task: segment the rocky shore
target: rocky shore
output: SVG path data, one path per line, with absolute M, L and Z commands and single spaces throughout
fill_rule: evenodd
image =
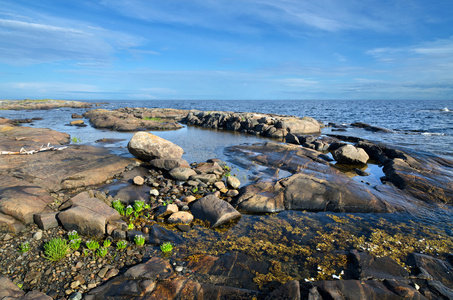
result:
M 84 102 L 77 101 L 57 100 L 46 99 L 38 100 L 32 100 L 28 99 L 26 100 L 0 100 L 0 110 L 23 110 L 34 109 L 44 110 L 62 107 L 79 108 L 89 108 L 93 106 L 92 104 Z
M 0 254 L 0 299 L 172 299 L 453 299 L 452 238 L 437 229 L 403 223 L 395 225 L 396 234 L 390 234 L 390 226 L 376 216 L 376 223 L 364 219 L 367 214 L 397 213 L 409 214 L 444 206 L 450 207 L 453 197 L 452 162 L 445 159 L 407 152 L 359 139 L 351 143 L 346 136 L 315 136 L 323 125 L 312 119 L 260 114 L 126 108 L 116 111 L 92 110 L 83 115 L 97 128 L 108 128 L 120 131 L 137 131 L 129 142 L 127 150 L 137 158 L 126 158 L 112 155 L 105 148 L 82 145 L 69 145 L 70 136 L 48 129 L 17 126 L 7 119 L 0 119 L 0 175 L 2 183 L 0 190 Z M 181 128 L 179 122 L 204 128 L 237 131 L 287 141 L 235 146 L 229 149 L 234 161 L 246 168 L 266 168 L 270 173 L 289 172 L 289 176 L 272 180 L 258 180 L 244 187 L 228 164 L 215 158 L 202 162 L 190 164 L 182 158 L 183 148 L 143 130 L 164 130 Z M 63 238 L 68 248 L 59 260 L 50 261 L 47 246 L 54 238 Z M 363 167 L 368 163 L 379 165 L 384 175 L 379 184 L 367 182 Z M 277 213 L 287 216 L 282 220 L 275 215 L 256 217 L 252 214 Z

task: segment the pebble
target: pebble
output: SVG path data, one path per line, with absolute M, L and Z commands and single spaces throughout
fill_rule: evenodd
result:
M 98 272 L 98 276 L 102 278 L 104 278 L 106 273 L 107 273 L 108 269 L 109 268 L 105 267 L 103 268 Z
M 69 296 L 68 300 L 81 300 L 82 298 L 82 294 L 79 292 L 75 292 L 73 293 Z
M 43 235 L 42 231 L 38 231 L 33 234 L 33 239 L 37 240 L 41 240 Z
M 151 189 L 149 193 L 151 194 L 149 195 L 155 196 L 159 196 L 159 191 L 155 189 Z
M 175 269 L 176 272 L 182 272 L 183 270 L 183 266 L 176 266 Z
M 14 238 L 9 234 L 8 233 L 6 234 L 5 235 L 3 239 L 4 241 L 8 241 Z

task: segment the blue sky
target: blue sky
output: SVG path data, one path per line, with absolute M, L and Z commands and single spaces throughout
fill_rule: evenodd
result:
M 48 98 L 63 99 L 352 99 L 453 99 L 453 0 L 350 0 L 346 1 L 324 0 L 106 0 L 99 1 L 79 0 L 0 0 L 0 99 Z

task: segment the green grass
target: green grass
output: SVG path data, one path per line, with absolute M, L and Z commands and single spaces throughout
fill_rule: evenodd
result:
M 163 122 L 165 121 L 161 118 L 155 117 L 144 117 L 143 120 L 150 121 Z
M 44 250 L 45 258 L 52 261 L 58 261 L 65 257 L 69 250 L 69 245 L 68 247 L 67 241 L 61 238 L 54 238 L 44 245 Z

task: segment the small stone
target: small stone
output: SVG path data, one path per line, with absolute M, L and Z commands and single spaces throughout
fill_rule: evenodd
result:
M 41 240 L 43 235 L 42 231 L 38 231 L 33 234 L 33 239 L 37 240 Z
M 149 193 L 150 193 L 151 196 L 157 196 L 155 197 L 159 196 L 160 193 L 159 192 L 157 189 L 151 189 Z
M 239 191 L 237 190 L 230 190 L 227 192 L 227 196 L 230 197 L 237 197 L 235 196 L 239 195 Z
M 228 192 L 228 189 L 226 188 L 220 189 L 220 192 L 223 193 L 223 194 Z
M 108 279 L 115 276 L 119 274 L 119 270 L 115 268 L 109 270 L 108 271 L 105 275 L 104 278 Z
M 213 184 L 217 189 L 221 191 L 223 189 L 225 189 L 225 185 L 224 182 L 220 181 L 216 182 Z
M 238 189 L 241 183 L 240 183 L 239 179 L 235 178 L 237 177 L 232 176 L 228 176 L 227 178 L 227 182 L 228 186 L 229 186 L 234 189 Z
M 95 283 L 91 283 L 89 284 L 88 285 L 88 289 L 92 289 L 96 287 L 98 285 Z
M 79 292 L 75 292 L 71 294 L 68 299 L 71 300 L 81 300 L 82 298 L 82 294 Z
M 98 276 L 102 278 L 104 278 L 105 274 L 107 273 L 108 269 L 109 268 L 105 267 L 103 268 L 98 272 Z
M 4 241 L 8 241 L 14 238 L 10 235 L 11 234 L 6 233 L 3 239 Z
M 71 295 L 69 294 L 73 293 L 73 290 L 69 289 L 67 289 L 66 291 L 65 289 L 65 294 L 67 295 Z
M 176 272 L 182 272 L 183 270 L 183 266 L 176 266 L 175 269 Z
M 70 285 L 71 289 L 75 289 L 80 285 L 80 281 L 76 280 L 77 281 L 73 281 Z
M 184 211 L 180 211 L 172 214 L 170 216 L 167 220 L 168 223 L 176 223 L 189 224 L 193 219 L 194 218 L 193 215 L 188 212 Z
M 187 203 L 189 203 L 196 200 L 196 197 L 192 196 L 187 196 L 185 197 L 181 200 Z
M 134 185 L 135 184 L 140 186 L 143 185 L 145 181 L 143 177 L 139 176 L 137 176 L 133 178 Z

